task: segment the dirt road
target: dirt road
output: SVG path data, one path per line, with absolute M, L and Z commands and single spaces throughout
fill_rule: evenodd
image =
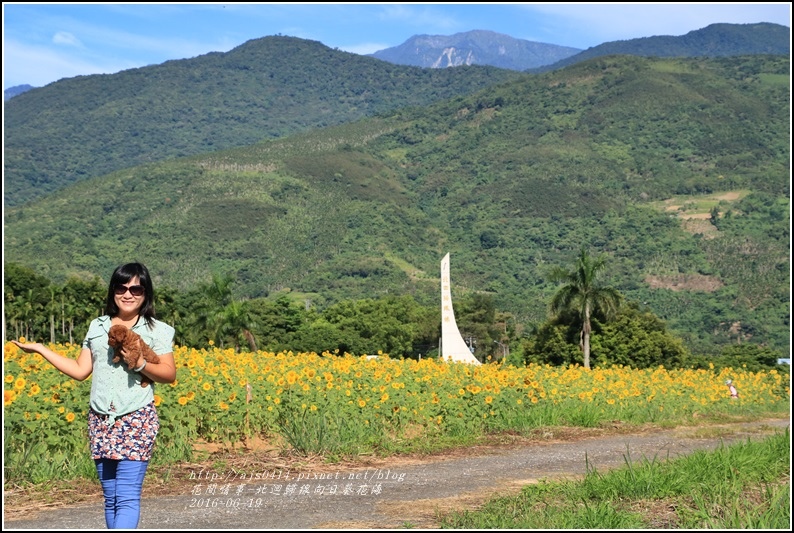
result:
M 547 433 L 539 441 L 502 446 L 470 448 L 442 458 L 385 459 L 362 468 L 325 465 L 303 470 L 244 468 L 187 470 L 184 475 L 181 494 L 149 497 L 144 493 L 140 528 L 148 529 L 330 529 L 439 528 L 438 514 L 455 509 L 473 509 L 494 495 L 517 492 L 523 486 L 540 480 L 582 476 L 586 471 L 586 461 L 601 472 L 624 465 L 627 458 L 634 460 L 673 457 L 700 449 L 713 449 L 721 444 L 765 436 L 790 426 L 789 419 L 694 428 L 690 427 L 631 434 L 619 430 L 579 431 L 572 435 Z M 24 520 L 4 520 L 4 529 L 105 529 L 99 495 L 94 503 L 38 512 Z

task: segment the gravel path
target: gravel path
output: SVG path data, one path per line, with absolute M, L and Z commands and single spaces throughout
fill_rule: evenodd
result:
M 627 457 L 633 460 L 673 457 L 700 449 L 712 449 L 724 443 L 765 436 L 790 426 L 790 419 L 783 419 L 697 428 L 682 428 L 639 434 L 608 434 L 571 441 L 547 441 L 517 446 L 493 447 L 471 450 L 461 457 L 407 461 L 385 459 L 382 466 L 364 468 L 350 468 L 328 465 L 300 473 L 283 470 L 247 471 L 191 471 L 184 495 L 143 497 L 141 528 L 146 529 L 391 529 L 409 527 L 438 528 L 437 513 L 458 509 L 473 509 L 493 495 L 515 493 L 523 486 L 545 478 L 578 477 L 586 473 L 586 461 L 601 472 L 624 465 Z M 39 512 L 31 518 L 4 522 L 4 529 L 105 529 L 101 501 L 89 504 Z

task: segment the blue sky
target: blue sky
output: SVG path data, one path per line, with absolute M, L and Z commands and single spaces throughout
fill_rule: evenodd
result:
M 754 4 L 750 3 L 710 4 L 684 3 L 650 4 L 579 3 L 557 4 L 523 3 L 472 3 L 450 4 L 411 3 L 335 4 L 303 3 L 215 4 L 59 4 L 3 2 L 3 89 L 24 83 L 39 87 L 60 79 L 80 75 L 107 73 L 201 55 L 214 51 L 225 52 L 251 39 L 280 34 L 319 41 L 328 46 L 355 53 L 366 54 L 401 44 L 415 34 L 445 35 L 474 30 L 488 30 L 527 40 L 584 49 L 606 42 L 658 35 L 680 35 L 716 23 L 746 23 L 769 22 L 790 26 L 791 8 L 789 3 Z

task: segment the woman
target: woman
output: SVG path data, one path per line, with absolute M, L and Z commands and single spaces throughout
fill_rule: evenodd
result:
M 143 481 L 159 427 L 159 423 L 154 404 L 154 386 L 141 387 L 141 374 L 158 383 L 172 383 L 177 376 L 172 352 L 174 328 L 155 319 L 154 298 L 152 282 L 146 267 L 139 263 L 130 263 L 117 267 L 110 280 L 104 315 L 92 321 L 82 345 L 82 349 L 76 360 L 65 357 L 38 343 L 13 342 L 24 351 L 39 353 L 57 369 L 68 376 L 81 381 L 93 373 L 88 417 L 90 446 L 104 494 L 107 528 L 137 528 L 140 516 L 140 503 Z M 135 331 L 160 357 L 160 364 L 148 363 L 141 357 L 131 371 L 122 361 L 113 364 L 114 350 L 108 347 L 108 332 L 111 326 L 121 324 Z
M 737 390 L 731 379 L 727 379 L 725 383 L 728 388 L 730 393 L 731 399 L 738 399 L 739 395 Z

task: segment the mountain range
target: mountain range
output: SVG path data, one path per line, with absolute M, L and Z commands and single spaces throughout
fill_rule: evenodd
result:
M 48 194 L 77 181 L 135 165 L 248 144 L 316 128 L 341 124 L 408 106 L 423 106 L 435 101 L 469 93 L 521 75 L 517 72 L 485 66 L 473 66 L 456 69 L 426 69 L 395 65 L 368 57 L 334 50 L 318 42 L 289 37 L 275 36 L 252 40 L 228 52 L 211 54 L 104 75 L 80 76 L 59 81 L 12 98 L 4 106 L 5 145 L 4 204 L 17 205 Z
M 540 72 L 557 68 L 602 55 L 621 54 L 670 57 L 720 56 L 750 54 L 788 54 L 790 50 L 790 28 L 778 24 L 762 23 L 741 25 L 719 23 L 679 36 L 657 36 L 605 43 L 584 51 L 571 47 L 525 40 L 486 30 L 475 30 L 447 36 L 439 35 L 415 35 L 400 45 L 375 52 L 369 56 L 396 64 L 435 68 L 441 68 L 477 64 L 522 71 L 529 70 Z M 35 87 L 26 84 L 4 89 L 4 101 Z
M 320 306 L 345 299 L 409 293 L 428 305 L 436 300 L 438 260 L 449 252 L 457 294 L 475 291 L 493 295 L 497 304 L 524 324 L 541 323 L 554 286 L 544 278 L 550 266 L 568 264 L 582 245 L 609 257 L 609 282 L 633 301 L 643 302 L 695 348 L 750 339 L 783 349 L 788 344 L 789 140 L 789 64 L 787 56 L 669 59 L 609 55 L 541 75 L 527 75 L 462 96 L 240 147 L 136 166 L 81 181 L 39 200 L 5 210 L 5 257 L 59 282 L 71 275 L 105 275 L 121 262 L 135 257 L 151 267 L 159 284 L 187 291 L 221 271 L 235 275 L 237 295 L 251 299 L 285 293 Z
M 5 147 L 4 160 L 4 205 L 19 205 L 84 179 L 138 164 L 247 144 L 315 128 L 344 123 L 405 106 L 420 106 L 457 95 L 462 95 L 517 77 L 520 72 L 481 64 L 450 69 L 429 69 L 404 66 L 330 49 L 319 42 L 276 36 L 252 40 L 226 53 L 215 53 L 106 75 L 80 76 L 63 80 L 13 98 L 4 104 Z M 734 55 L 772 49 L 788 51 L 790 28 L 773 24 L 713 25 L 681 37 L 664 37 L 624 41 L 618 46 L 625 54 L 691 57 L 710 51 L 713 56 Z M 517 40 L 491 32 L 476 31 L 454 36 L 454 42 L 476 45 L 478 50 L 494 50 L 502 47 L 521 56 L 513 64 L 537 59 L 526 51 L 542 45 L 547 61 L 562 48 Z M 572 57 L 565 61 L 615 53 L 614 45 L 605 44 Z
M 447 36 L 435 35 L 421 35 L 413 36 L 401 45 L 375 52 L 370 56 L 396 64 L 433 68 L 443 68 L 477 64 L 522 71 L 551 64 L 574 55 L 582 50 L 574 48 L 519 39 L 490 31 L 476 30 Z
M 4 101 L 7 101 L 12 98 L 27 91 L 36 88 L 28 84 L 23 84 L 21 85 L 14 86 L 4 90 Z
M 186 291 L 218 272 L 233 272 L 239 297 L 254 298 L 286 293 L 321 305 L 344 299 L 410 293 L 424 303 L 436 303 L 438 262 L 448 251 L 458 291 L 487 293 L 526 326 L 542 322 L 553 286 L 544 278 L 549 266 L 568 264 L 583 245 L 609 256 L 609 283 L 663 317 L 692 347 L 751 340 L 787 350 L 789 316 L 790 64 L 785 55 L 682 58 L 602 56 L 540 74 L 476 65 L 447 70 L 403 66 L 332 50 L 316 42 L 277 37 L 252 41 L 230 52 L 109 75 L 74 78 L 23 94 L 6 103 L 6 198 L 4 234 L 5 260 L 25 264 L 58 283 L 70 276 L 107 275 L 118 263 L 135 258 L 150 266 L 160 284 Z M 42 179 L 41 167 L 62 177 L 56 186 Z
M 532 72 L 544 72 L 561 68 L 592 58 L 608 55 L 624 54 L 648 57 L 718 57 L 761 54 L 782 55 L 790 55 L 790 27 L 771 23 L 739 24 L 717 23 L 681 36 L 656 36 L 604 43 L 558 61 L 535 68 Z

